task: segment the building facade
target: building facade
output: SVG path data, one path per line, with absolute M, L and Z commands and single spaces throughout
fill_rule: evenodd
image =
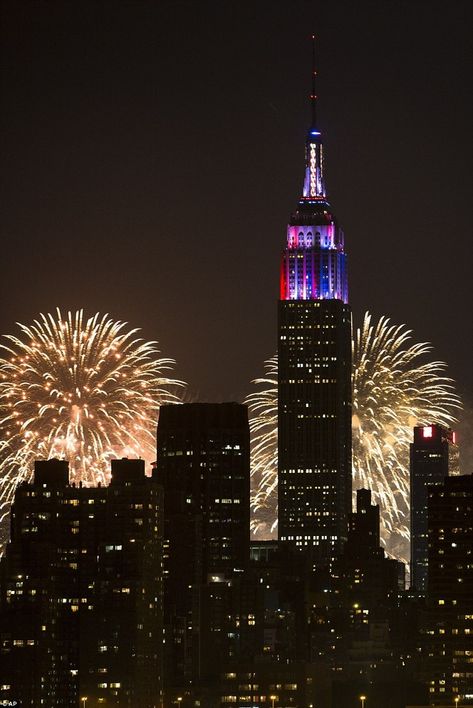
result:
M 414 439 L 410 446 L 410 509 L 411 547 L 411 586 L 421 593 L 426 594 L 428 579 L 428 527 L 427 506 L 429 486 L 442 484 L 449 473 L 456 473 L 456 462 L 457 456 L 455 433 L 445 427 L 435 424 L 423 426 L 415 426 L 414 431 Z
M 161 406 L 157 435 L 157 477 L 164 490 L 164 595 L 166 646 L 165 656 L 166 694 L 169 705 L 191 685 L 198 686 L 219 675 L 219 668 L 234 643 L 228 621 L 235 613 L 230 609 L 235 603 L 240 578 L 249 563 L 250 468 L 248 411 L 246 406 L 235 403 L 193 403 Z
M 315 559 L 326 563 L 339 552 L 347 536 L 352 491 L 351 472 L 351 312 L 349 307 L 344 236 L 327 199 L 324 178 L 324 155 L 321 135 L 316 125 L 314 108 L 313 122 L 306 141 L 306 162 L 303 192 L 287 230 L 287 243 L 282 255 L 278 325 L 278 518 L 280 540 L 300 549 L 311 549 Z
M 428 489 L 428 551 L 427 618 L 424 636 L 425 665 L 431 703 L 437 705 L 455 705 L 456 699 L 460 705 L 473 705 L 473 475 L 447 476 L 442 483 Z
M 112 480 L 109 486 L 88 488 L 69 484 L 67 461 L 53 460 L 36 462 L 33 483 L 23 483 L 17 488 L 11 514 L 11 539 L 0 565 L 0 698 L 26 706 L 78 706 L 80 698 L 87 706 L 106 705 L 139 708 L 162 708 L 162 607 L 161 488 L 145 474 L 143 461 L 125 459 L 112 461 Z
M 356 609 L 354 615 L 360 616 L 364 622 L 369 623 L 374 612 L 385 621 L 388 614 L 383 615 L 382 608 L 394 606 L 397 600 L 397 596 L 405 587 L 405 567 L 402 562 L 386 557 L 385 552 L 380 543 L 380 508 L 371 502 L 371 491 L 367 489 L 358 489 L 356 493 L 356 510 L 349 515 L 349 526 L 348 539 L 343 551 L 335 566 L 338 576 L 337 583 L 340 597 L 344 606 Z M 364 617 L 361 607 L 366 612 Z

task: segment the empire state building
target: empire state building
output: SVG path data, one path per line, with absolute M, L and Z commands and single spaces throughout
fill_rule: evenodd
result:
M 316 98 L 314 88 L 312 94 L 312 123 L 306 139 L 305 176 L 302 195 L 287 227 L 287 244 L 282 254 L 278 319 L 278 511 L 279 540 L 301 550 L 310 550 L 315 560 L 321 563 L 328 562 L 338 553 L 347 535 L 352 490 L 351 471 L 351 311 L 349 306 L 344 236 L 327 199 L 324 178 L 324 155 L 322 137 L 317 125 L 315 108 Z

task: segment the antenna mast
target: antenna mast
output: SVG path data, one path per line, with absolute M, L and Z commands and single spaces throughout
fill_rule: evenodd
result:
M 312 123 L 312 128 L 316 129 L 316 103 L 317 99 L 316 90 L 316 79 L 317 75 L 316 60 L 316 38 L 314 34 L 311 36 L 312 44 L 312 66 L 311 89 L 310 99 L 311 103 Z

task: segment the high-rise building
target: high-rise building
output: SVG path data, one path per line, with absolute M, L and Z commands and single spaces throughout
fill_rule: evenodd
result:
M 414 431 L 414 440 L 410 447 L 410 509 L 411 545 L 411 584 L 418 592 L 425 593 L 427 589 L 428 567 L 428 527 L 427 508 L 428 492 L 429 486 L 443 484 L 445 478 L 451 473 L 456 473 L 455 462 L 457 455 L 455 433 L 441 425 L 432 424 L 424 426 L 415 426 Z
M 157 477 L 164 489 L 164 597 L 166 642 L 165 653 L 168 704 L 191 683 L 196 686 L 213 672 L 218 672 L 219 661 L 224 659 L 228 634 L 227 617 L 231 612 L 220 609 L 232 603 L 229 585 L 249 565 L 249 513 L 250 477 L 248 412 L 246 406 L 235 403 L 193 403 L 180 405 L 165 405 L 161 407 L 157 435 Z M 214 657 L 210 665 L 206 658 Z
M 249 560 L 249 429 L 247 406 L 236 403 L 192 403 L 180 405 L 169 404 L 161 407 L 157 435 L 157 476 L 165 491 L 164 515 L 167 562 L 172 563 L 177 546 L 183 544 L 179 528 L 174 528 L 173 522 L 180 524 L 181 516 L 200 520 L 201 558 L 200 581 L 206 581 L 209 575 L 232 574 L 234 570 L 246 567 Z M 164 570 L 167 579 L 170 574 L 167 565 Z M 195 546 L 189 550 L 196 552 Z
M 454 705 L 456 700 L 461 701 L 459 705 L 473 705 L 473 475 L 447 476 L 442 484 L 430 487 L 428 491 L 428 573 L 427 596 L 428 612 L 425 630 L 425 662 L 431 702 L 436 705 Z
M 88 488 L 68 483 L 68 462 L 56 460 L 36 461 L 33 482 L 20 484 L 16 492 L 11 514 L 11 539 L 0 565 L 0 699 L 25 706 L 78 706 L 81 698 L 89 706 L 102 704 L 146 708 L 162 708 L 162 608 L 161 487 L 144 474 L 144 461 L 123 459 L 112 461 L 111 485 Z
M 340 549 L 347 536 L 352 491 L 351 462 L 351 313 L 349 305 L 344 237 L 328 201 L 325 187 L 323 145 L 315 114 L 316 96 L 312 88 L 312 123 L 306 139 L 305 176 L 302 195 L 287 228 L 287 245 L 282 254 L 278 330 L 278 520 L 280 540 L 301 549 L 312 549 L 315 558 L 323 562 L 333 557 Z

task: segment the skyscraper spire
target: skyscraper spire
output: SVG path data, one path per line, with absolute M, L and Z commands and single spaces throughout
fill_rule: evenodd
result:
M 326 201 L 326 193 L 324 179 L 323 148 L 321 134 L 317 126 L 317 106 L 316 79 L 318 74 L 316 63 L 316 36 L 311 35 L 312 49 L 311 94 L 310 92 L 311 114 L 311 123 L 306 142 L 306 166 L 302 199 L 312 201 Z
M 316 126 L 316 37 L 312 34 L 312 92 L 310 96 L 312 112 L 311 125 L 307 134 L 305 150 L 305 175 L 303 189 L 296 211 L 291 216 L 287 234 L 287 247 L 283 254 L 281 265 L 280 296 L 281 300 L 341 300 L 344 304 L 348 304 L 348 287 L 344 246 L 344 235 L 333 214 L 327 198 L 324 177 L 324 153 L 321 133 Z

